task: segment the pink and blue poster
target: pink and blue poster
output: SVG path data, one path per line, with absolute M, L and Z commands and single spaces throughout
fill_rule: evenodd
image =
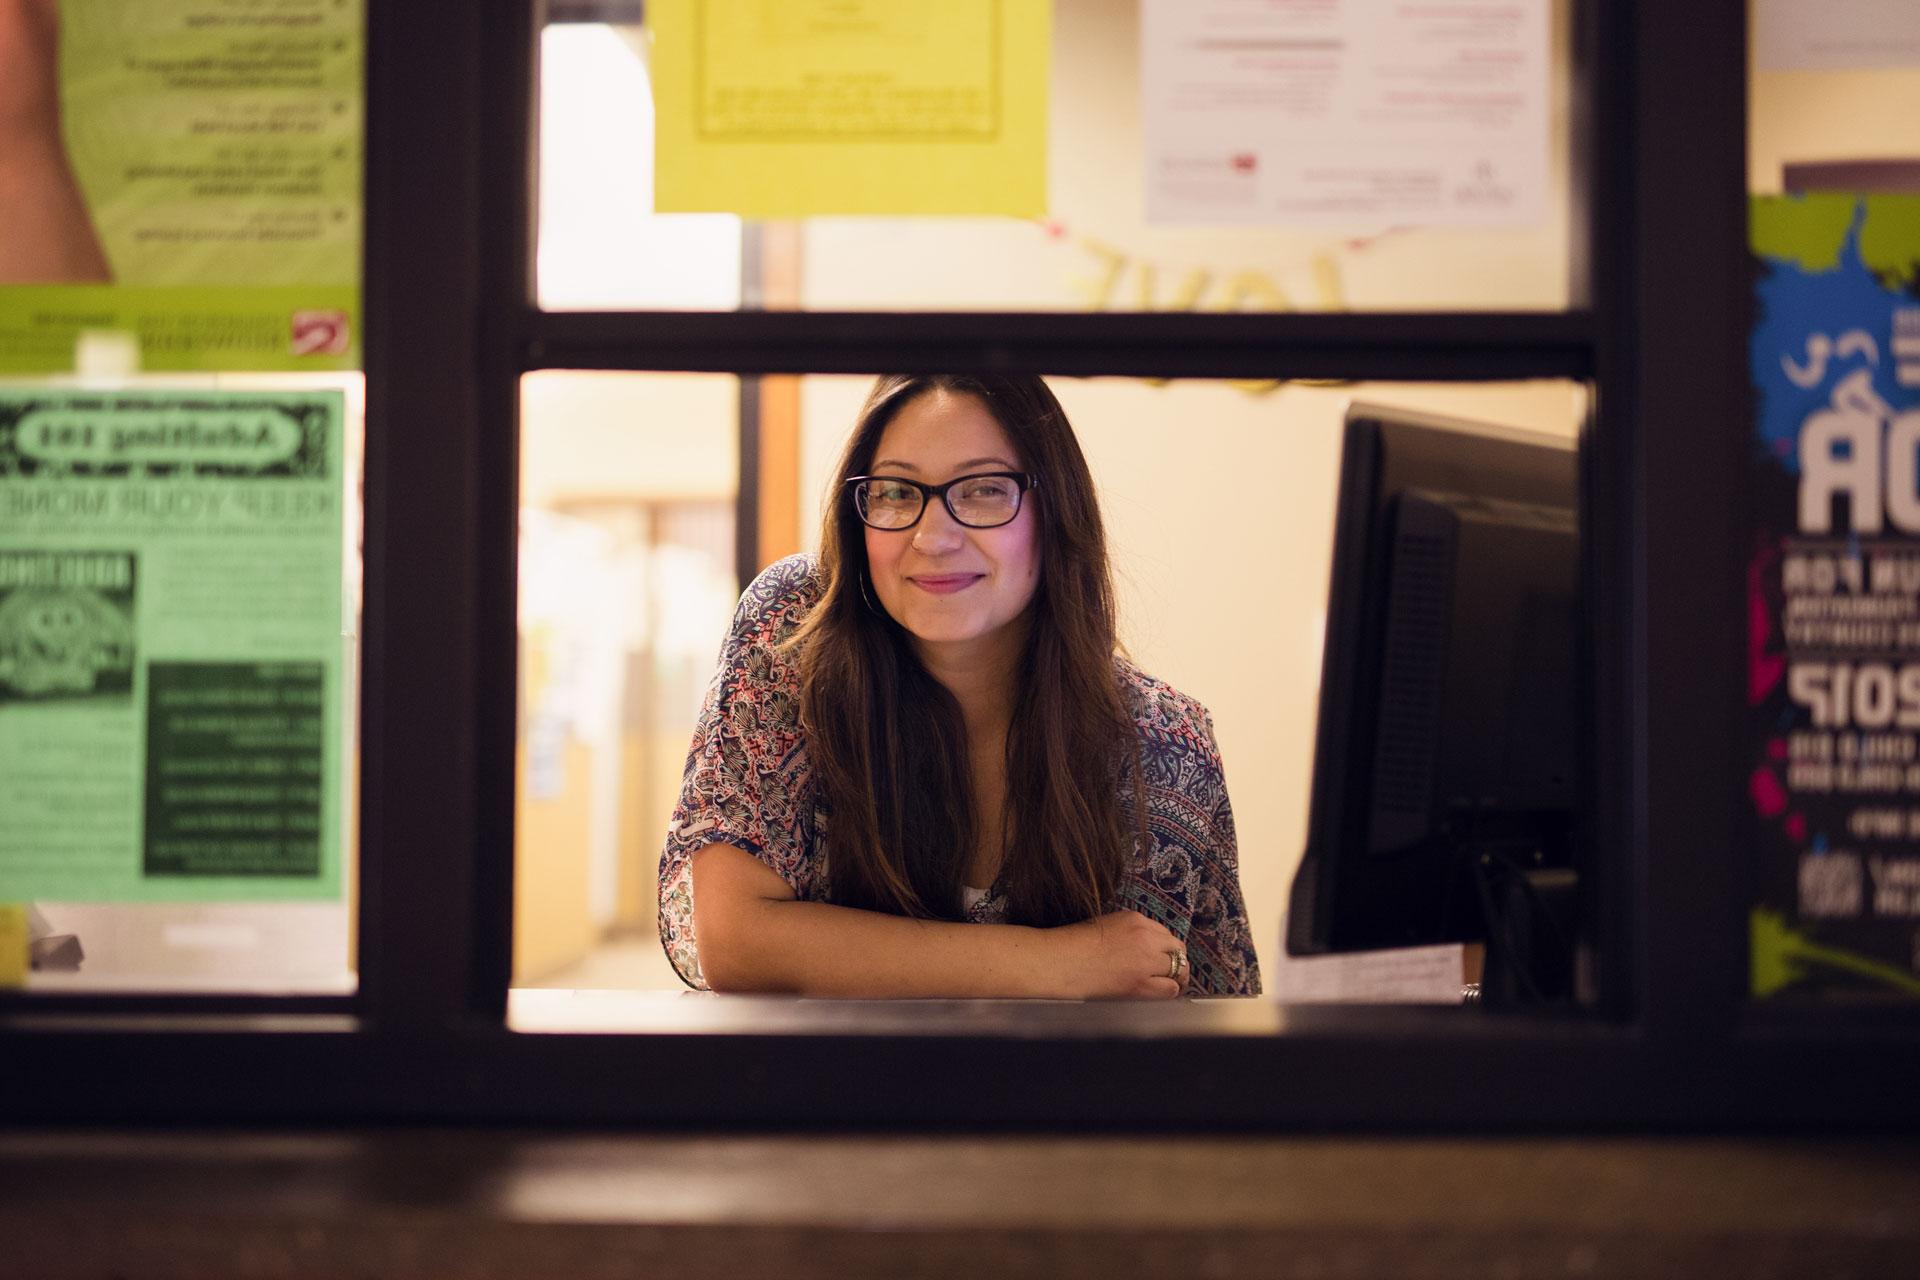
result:
M 1756 308 L 1750 351 L 1755 423 L 1748 592 L 1747 677 L 1751 750 L 1748 796 L 1753 815 L 1752 995 L 1767 999 L 1872 1000 L 1920 996 L 1920 197 L 1810 195 L 1755 198 L 1750 221 Z

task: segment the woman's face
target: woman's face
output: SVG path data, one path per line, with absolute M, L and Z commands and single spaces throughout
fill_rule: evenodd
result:
M 1034 496 L 1030 491 L 1010 524 L 984 529 L 961 525 L 939 499 L 929 499 L 917 524 L 905 530 L 881 530 L 863 526 L 874 590 L 885 610 L 915 638 L 924 655 L 956 659 L 990 653 L 1021 641 L 1026 611 L 1038 585 L 1040 560 Z M 1006 434 L 982 401 L 972 394 L 935 390 L 921 394 L 900 409 L 882 433 L 869 474 L 900 476 L 933 485 L 978 472 L 1021 471 L 1024 467 Z

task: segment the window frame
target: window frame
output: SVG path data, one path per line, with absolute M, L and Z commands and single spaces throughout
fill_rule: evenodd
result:
M 1162 1129 L 1912 1126 L 1920 1021 L 1914 1010 L 1759 1006 L 1747 1002 L 1739 802 L 1743 704 L 1735 662 L 1747 454 L 1746 19 L 1744 0 L 1574 0 L 1572 309 L 1562 313 L 1361 315 L 547 314 L 534 305 L 535 111 L 540 3 L 480 0 L 451 8 L 370 4 L 365 285 L 367 416 L 359 992 L 351 998 L 9 996 L 0 1006 L 0 1074 L 13 1121 L 516 1121 L 728 1128 Z M 1593 846 L 1601 849 L 1592 904 L 1601 1004 L 1574 1016 L 1471 1016 L 1421 1009 L 1176 1006 L 1180 1019 L 1108 1005 L 969 1023 L 952 1009 L 883 1007 L 861 1020 L 739 1000 L 698 1030 L 556 1036 L 506 1030 L 512 903 L 519 378 L 542 368 L 870 373 L 903 366 L 1151 376 L 1470 379 L 1552 375 L 1587 380 L 1597 393 L 1583 451 Z

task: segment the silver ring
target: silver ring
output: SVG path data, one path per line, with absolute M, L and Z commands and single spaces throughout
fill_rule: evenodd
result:
M 1167 953 L 1169 957 L 1169 969 L 1166 976 L 1171 979 L 1177 980 L 1187 963 L 1185 953 L 1176 951 Z

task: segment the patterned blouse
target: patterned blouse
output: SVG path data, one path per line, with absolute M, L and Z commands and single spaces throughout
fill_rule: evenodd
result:
M 823 593 L 815 559 L 804 555 L 781 560 L 759 575 L 742 598 L 698 720 L 659 870 L 659 934 L 668 957 L 687 984 L 704 990 L 694 929 L 690 858 L 707 844 L 728 843 L 753 854 L 783 878 L 801 901 L 829 899 L 824 827 L 800 716 L 797 666 L 774 647 L 792 633 Z M 1147 792 L 1148 850 L 1137 849 L 1131 876 L 1122 886 L 1117 907 L 1138 911 L 1185 939 L 1191 968 L 1189 991 L 1197 995 L 1251 995 L 1260 993 L 1258 968 L 1238 879 L 1235 829 L 1210 715 L 1198 702 L 1115 658 L 1140 734 Z M 966 911 L 971 923 L 1004 921 L 1007 903 L 996 885 Z M 1130 808 L 1131 795 L 1123 786 L 1121 802 Z

